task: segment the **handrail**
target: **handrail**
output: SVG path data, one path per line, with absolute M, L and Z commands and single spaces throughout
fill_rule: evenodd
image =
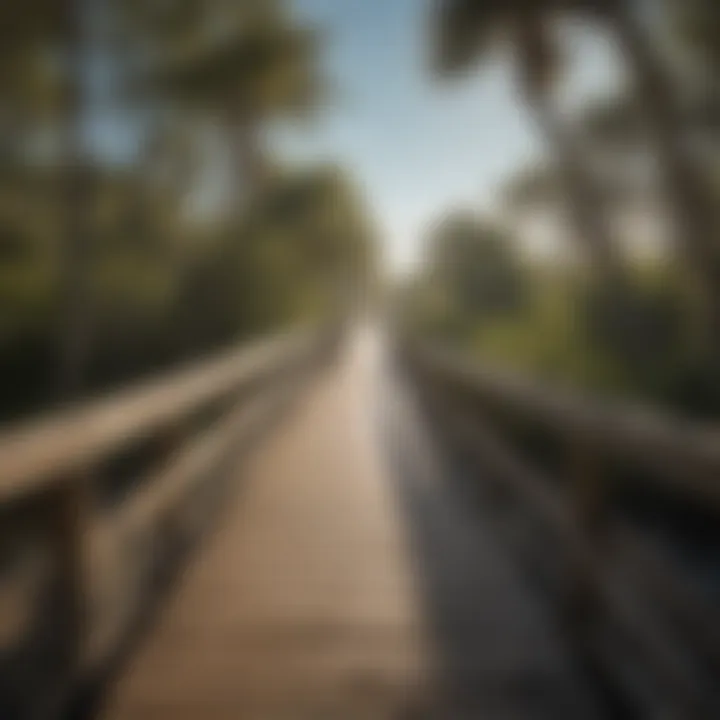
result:
M 45 490 L 67 477 L 165 425 L 185 416 L 222 395 L 271 371 L 290 356 L 296 356 L 309 349 L 313 338 L 308 331 L 286 334 L 248 346 L 237 348 L 216 358 L 153 380 L 142 382 L 110 398 L 105 398 L 63 411 L 0 435 L 0 503 L 15 499 Z
M 663 543 L 657 543 L 631 520 L 614 511 L 614 486 L 638 487 L 657 493 L 669 490 L 684 503 L 716 511 L 720 506 L 720 430 L 628 404 L 602 402 L 565 390 L 542 387 L 530 380 L 482 366 L 458 351 L 408 340 L 399 348 L 404 361 L 419 381 L 419 388 L 428 387 L 432 411 L 443 412 L 449 438 L 511 492 L 549 534 L 555 552 L 551 565 L 543 562 L 534 547 L 519 548 L 531 555 L 530 566 L 551 581 L 582 651 L 591 653 L 630 701 L 654 717 L 659 707 L 681 717 L 715 717 L 720 703 L 714 680 L 720 667 L 720 650 L 715 605 L 691 584 Z M 497 414 L 527 422 L 551 432 L 562 447 L 558 470 L 567 482 L 559 483 L 516 452 L 516 448 L 491 426 Z M 615 468 L 646 471 L 618 475 Z M 627 654 L 626 663 L 618 663 L 618 652 Z
M 417 367 L 469 395 L 478 397 L 490 405 L 505 409 L 531 421 L 551 427 L 591 447 L 595 453 L 608 458 L 620 458 L 626 464 L 652 473 L 652 477 L 637 478 L 636 482 L 660 484 L 695 501 L 708 502 L 720 508 L 720 428 L 669 417 L 644 407 L 629 404 L 602 402 L 562 389 L 542 387 L 530 380 L 508 373 L 486 368 L 456 352 L 427 345 L 415 345 L 407 351 Z
M 32 609 L 18 636 L 34 652 L 48 642 L 53 648 L 54 675 L 50 678 L 39 663 L 26 677 L 19 664 L 17 683 L 2 686 L 0 702 L 18 703 L 32 717 L 61 717 L 76 694 L 81 694 L 114 661 L 143 620 L 202 529 L 212 520 L 213 506 L 227 489 L 221 464 L 237 444 L 248 440 L 291 396 L 337 339 L 331 328 L 307 328 L 247 344 L 210 359 L 122 390 L 113 396 L 90 401 L 0 433 L 0 508 L 14 512 L 13 501 L 21 501 L 19 522 L 6 529 L 14 552 L 33 546 L 44 557 L 45 569 L 37 587 L 20 587 L 24 603 Z M 161 439 L 161 454 L 145 464 L 140 460 L 134 470 L 141 482 L 111 507 L 99 506 L 95 496 L 98 481 L 103 479 L 103 462 L 145 439 Z M 43 625 L 40 640 L 33 633 L 38 627 L 36 609 L 51 598 L 53 610 L 53 626 Z M 221 411 L 208 427 L 183 429 L 185 421 L 210 408 Z M 0 578 L 0 594 L 18 589 L 16 566 L 8 565 L 10 571 Z

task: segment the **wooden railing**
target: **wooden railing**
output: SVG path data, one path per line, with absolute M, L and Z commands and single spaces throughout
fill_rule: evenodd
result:
M 227 488 L 216 469 L 219 462 L 271 417 L 297 382 L 333 345 L 332 333 L 306 331 L 262 341 L 106 398 L 0 433 L 0 717 L 57 717 L 80 688 L 89 687 L 119 654 L 145 616 L 194 537 L 207 524 Z M 120 457 L 125 459 L 124 472 L 132 481 L 114 501 L 102 501 L 100 489 Z
M 401 353 L 448 437 L 469 456 L 488 482 L 494 477 L 503 492 L 509 492 L 534 523 L 521 553 L 557 596 L 575 635 L 631 701 L 641 708 L 641 716 L 689 718 L 719 717 L 720 695 L 716 680 L 720 675 L 720 610 L 694 582 L 668 541 L 643 526 L 627 507 L 629 494 L 636 504 L 659 502 L 667 511 L 715 517 L 720 535 L 720 429 L 664 416 L 648 409 L 595 400 L 567 391 L 551 389 L 517 376 L 486 368 L 460 353 L 425 343 L 407 342 Z M 537 448 L 553 447 L 552 459 L 538 457 Z

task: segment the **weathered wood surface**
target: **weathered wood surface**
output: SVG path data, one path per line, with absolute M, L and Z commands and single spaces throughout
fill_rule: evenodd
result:
M 241 347 L 166 376 L 144 382 L 107 398 L 69 408 L 0 435 L 0 717 L 56 718 L 78 689 L 86 687 L 124 647 L 174 568 L 212 518 L 212 506 L 223 494 L 216 467 L 259 424 L 327 353 L 333 339 L 326 332 L 310 331 L 277 336 Z M 107 460 L 160 438 L 159 446 L 146 457 L 136 456 L 124 471 L 131 482 L 128 490 L 112 504 L 98 502 Z
M 268 442 L 238 474 L 239 492 L 212 544 L 192 564 L 157 627 L 110 693 L 105 720 L 212 719 L 254 720 L 322 718 L 367 719 L 414 717 L 428 690 L 428 655 L 403 529 L 372 432 L 367 400 L 370 391 L 367 353 L 356 345 L 334 370 L 328 373 Z
M 559 628 L 548 630 L 538 603 L 498 543 L 492 540 L 494 513 L 477 514 L 451 493 L 452 468 L 428 460 L 431 435 L 413 435 L 414 413 L 400 412 L 394 444 L 406 470 L 399 473 L 378 441 L 378 419 L 389 411 L 395 389 L 378 379 L 374 341 L 362 332 L 258 451 L 231 468 L 227 496 L 216 475 L 203 470 L 269 413 L 282 388 L 315 352 L 318 338 L 286 337 L 226 357 L 0 437 L 0 500 L 37 502 L 39 523 L 59 492 L 85 482 L 83 471 L 113 452 L 151 434 L 173 428 L 176 420 L 200 406 L 234 398 L 235 406 L 207 435 L 180 439 L 160 473 L 156 467 L 124 502 L 82 521 L 83 553 L 67 542 L 69 560 L 81 557 L 76 591 L 85 611 L 85 625 L 77 634 L 80 662 L 72 660 L 74 676 L 60 678 L 63 689 L 112 658 L 153 586 L 155 577 L 200 524 L 213 528 L 217 516 L 204 505 L 228 497 L 221 524 L 188 566 L 156 625 L 110 687 L 102 709 L 107 720 L 181 718 L 293 719 L 314 718 L 448 718 L 447 684 L 469 689 L 462 702 L 493 716 L 552 717 L 595 717 L 595 700 L 576 673 Z M 602 579 L 629 565 L 609 566 L 607 522 L 588 522 L 591 515 L 603 516 L 610 501 L 603 478 L 594 474 L 598 457 L 617 456 L 650 471 L 644 489 L 671 489 L 686 497 L 715 502 L 716 431 L 677 423 L 636 411 L 592 407 L 577 398 L 550 394 L 521 381 L 484 375 L 443 356 L 424 356 L 421 376 L 456 400 L 467 399 L 465 431 L 454 427 L 452 407 L 437 418 L 456 439 L 467 434 L 479 474 L 502 475 L 560 535 L 571 560 L 550 541 L 538 544 L 557 557 L 564 580 L 582 579 L 582 591 L 618 587 Z M 548 484 L 519 466 L 519 458 L 499 455 L 476 420 L 483 405 L 547 424 L 566 441 L 572 485 L 594 491 L 552 497 L 544 491 Z M 650 668 L 662 664 L 658 677 L 677 695 L 688 696 L 687 664 L 675 672 L 675 656 L 626 600 L 595 591 L 606 607 L 622 607 L 623 621 L 650 656 L 641 661 Z M 13 620 L 0 625 L 0 641 L 14 645 L 16 627 L 28 624 L 25 597 L 39 595 L 37 576 L 48 574 L 30 544 L 16 579 L 0 596 L 0 610 Z M 683 592 L 673 596 L 672 609 L 692 636 L 703 635 L 708 613 L 696 614 Z M 46 518 L 46 543 L 58 547 L 56 526 Z M 672 578 L 662 567 L 656 572 L 662 584 Z M 618 660 L 617 644 L 611 645 L 609 663 Z M 406 541 L 406 525 L 414 538 L 410 554 Z M 259 391 L 234 395 L 242 387 Z
M 643 717 L 694 718 L 716 717 L 720 703 L 715 681 L 720 650 L 716 609 L 670 550 L 670 538 L 660 542 L 656 534 L 624 515 L 619 489 L 641 490 L 647 498 L 671 496 L 681 512 L 691 506 L 716 513 L 720 475 L 719 429 L 670 419 L 648 410 L 588 401 L 574 394 L 542 388 L 522 378 L 493 371 L 448 351 L 415 347 L 406 355 L 434 411 L 443 420 L 442 429 L 471 461 L 478 477 L 496 477 L 497 491 L 525 510 L 518 514 L 532 530 L 521 544 L 531 567 L 551 589 L 557 605 L 566 605 L 571 634 L 591 653 Z M 504 429 L 515 420 L 543 430 L 543 437 L 560 447 L 560 465 L 551 470 L 534 461 L 531 451 Z M 623 476 L 606 471 L 610 468 L 626 470 Z M 500 418 L 499 428 L 491 420 Z

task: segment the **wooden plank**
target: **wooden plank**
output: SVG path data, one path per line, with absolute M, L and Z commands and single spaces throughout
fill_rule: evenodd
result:
M 150 638 L 111 693 L 105 716 L 108 720 L 170 718 L 230 719 L 383 718 L 411 717 L 425 689 L 423 630 L 413 588 L 412 575 L 392 494 L 371 437 L 371 421 L 363 408 L 368 389 L 361 368 L 354 359 L 324 378 L 243 471 L 242 490 L 210 547 L 185 573 L 185 580 Z
M 562 602 L 564 591 L 552 586 L 558 582 L 555 566 L 560 565 L 562 579 L 574 582 L 576 569 L 586 567 L 592 569 L 584 579 L 587 609 L 579 619 L 574 612 L 568 616 L 569 626 L 578 642 L 586 647 L 618 686 L 623 686 L 633 702 L 644 707 L 649 703 L 674 709 L 670 717 L 713 717 L 718 701 L 707 667 L 697 656 L 698 639 L 671 626 L 659 611 L 664 599 L 641 591 L 650 589 L 658 591 L 660 577 L 653 578 L 652 588 L 648 588 L 647 570 L 652 556 L 649 547 L 639 554 L 637 538 L 628 539 L 627 531 L 614 520 L 603 528 L 602 538 L 593 537 L 585 516 L 579 516 L 571 499 L 546 475 L 519 458 L 485 419 L 476 411 L 449 401 L 446 394 L 441 394 L 434 405 L 442 415 L 449 435 L 473 458 L 478 473 L 490 471 L 515 494 L 520 505 L 528 507 L 541 522 L 546 533 L 535 535 L 531 546 L 518 548 L 530 558 L 533 571 L 548 575 L 544 579 Z M 715 614 L 671 584 L 676 580 L 664 572 L 662 580 L 674 588 L 675 610 L 687 626 L 689 616 L 694 615 L 699 626 L 711 626 Z M 552 563 L 543 562 L 549 556 Z
M 151 587 L 150 577 L 164 560 L 157 544 L 196 540 L 198 523 L 205 524 L 214 518 L 208 516 L 208 502 L 198 502 L 198 490 L 207 498 L 218 495 L 222 477 L 217 477 L 218 466 L 232 455 L 237 462 L 237 447 L 246 442 L 271 419 L 288 399 L 299 380 L 291 372 L 267 391 L 249 400 L 244 400 L 205 433 L 173 454 L 164 467 L 150 475 L 126 503 L 95 519 L 91 537 L 91 564 L 89 582 L 93 610 L 91 633 L 83 662 L 85 669 L 92 671 L 112 659 L 149 602 L 148 595 L 157 589 Z

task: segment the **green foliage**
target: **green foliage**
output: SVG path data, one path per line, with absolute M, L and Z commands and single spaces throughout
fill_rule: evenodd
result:
M 169 210 L 147 184 L 140 168 L 96 174 L 91 208 L 93 245 L 91 262 L 92 344 L 86 382 L 90 390 L 102 388 L 232 343 L 250 335 L 298 322 L 318 322 L 356 301 L 375 272 L 375 242 L 356 189 L 339 169 L 322 167 L 313 170 L 280 173 L 245 214 L 191 230 L 179 224 L 171 235 L 163 231 L 163 218 Z M 58 314 L 57 207 L 54 213 L 49 189 L 63 177 L 25 170 L 0 188 L 0 392 L 4 399 L 2 413 L 5 418 L 47 403 L 54 389 L 59 322 Z M 138 194 L 150 201 L 138 212 Z
M 438 286 L 451 300 L 451 304 L 472 313 L 475 317 L 506 315 L 516 311 L 523 303 L 523 283 L 522 270 L 508 238 L 501 230 L 478 220 L 471 216 L 455 215 L 447 218 L 437 229 L 430 240 L 429 255 L 430 272 Z
M 322 85 L 317 61 L 318 35 L 313 29 L 299 26 L 284 0 L 108 0 L 96 14 L 94 4 L 41 0 L 5 4 L 0 9 L 0 291 L 0 413 L 6 418 L 49 404 L 58 393 L 58 366 L 79 338 L 84 347 L 76 367 L 86 392 L 96 391 L 267 330 L 298 322 L 317 321 L 344 312 L 371 280 L 376 259 L 373 234 L 360 198 L 349 179 L 337 167 L 287 172 L 279 161 L 257 174 L 267 122 L 313 111 Z M 141 120 L 146 141 L 117 166 L 85 149 L 84 136 L 89 123 L 80 60 L 91 45 L 93 58 L 114 77 L 107 90 L 120 118 L 133 114 Z M 225 155 L 236 158 L 243 191 L 208 218 L 194 217 L 190 202 L 209 188 L 207 177 L 217 170 L 216 154 L 207 142 L 209 133 L 225 144 Z M 50 137 L 50 151 L 37 149 Z
M 471 215 L 455 213 L 440 223 L 428 239 L 427 260 L 422 276 L 411 291 L 414 318 L 424 327 L 446 335 L 465 334 L 471 328 L 496 318 L 514 316 L 526 303 L 526 286 L 523 267 L 513 250 L 511 239 L 502 230 Z
M 694 57 L 715 70 L 720 66 L 720 5 L 714 0 L 668 0 L 673 15 L 677 32 L 685 47 Z
M 573 233 L 595 277 L 584 282 L 556 270 L 548 282 L 545 271 L 530 268 L 526 280 L 531 299 L 518 313 L 486 315 L 468 290 L 460 292 L 423 280 L 412 289 L 420 325 L 470 346 L 487 357 L 598 390 L 636 395 L 692 413 L 720 411 L 720 390 L 717 373 L 720 314 L 715 188 L 687 149 L 696 138 L 717 140 L 715 88 L 702 88 L 700 100 L 678 91 L 658 49 L 653 29 L 642 21 L 641 3 L 592 0 L 439 0 L 434 18 L 434 61 L 439 75 L 455 74 L 486 58 L 489 47 L 499 38 L 511 52 L 520 88 L 555 156 L 553 164 L 526 172 L 506 188 L 505 198 L 516 207 L 566 197 Z M 556 21 L 576 16 L 609 30 L 617 43 L 638 95 L 620 96 L 586 111 L 583 121 L 585 135 L 623 171 L 612 175 L 587 164 L 584 149 L 575 143 L 553 101 L 552 87 L 558 64 Z M 606 206 L 626 203 L 649 189 L 634 182 L 627 156 L 649 150 L 656 158 L 674 231 L 675 260 L 685 264 L 684 270 L 668 267 L 650 274 L 622 256 Z M 681 37 L 707 68 L 717 67 L 719 4 L 714 0 L 667 0 L 676 9 Z M 477 292 L 488 282 L 480 276 L 473 281 Z M 465 267 L 461 276 L 471 279 L 474 271 Z
M 315 109 L 323 84 L 318 63 L 318 34 L 312 29 L 298 26 L 291 16 L 286 3 L 261 0 L 246 0 L 241 3 L 229 3 L 223 0 L 195 0 L 191 2 L 149 3 L 133 2 L 121 10 L 129 49 L 141 55 L 128 82 L 143 103 L 169 106 L 184 113 L 191 113 L 230 126 L 230 132 L 256 132 L 257 125 L 269 119 L 308 114 Z
M 529 96 L 538 96 L 544 93 L 554 79 L 559 62 L 559 54 L 550 26 L 560 9 L 568 11 L 570 4 L 554 0 L 539 0 L 531 2 L 525 0 L 440 0 L 435 17 L 434 64 L 440 75 L 449 75 L 464 71 L 481 59 L 498 39 L 509 41 L 512 48 L 517 74 L 522 90 Z
M 501 192 L 505 203 L 514 208 L 527 208 L 536 206 L 540 207 L 549 205 L 561 198 L 561 190 L 559 178 L 553 168 L 543 164 L 533 164 L 523 168 L 514 174 L 505 182 Z
M 689 415 L 716 416 L 719 408 L 708 391 L 712 384 L 712 369 L 693 351 L 693 308 L 689 301 L 685 279 L 670 262 L 634 266 L 623 298 L 599 283 L 590 283 L 584 274 L 562 267 L 525 263 L 522 277 L 524 301 L 509 312 L 488 312 L 474 304 L 461 304 L 460 296 L 429 281 L 438 277 L 426 270 L 403 299 L 406 322 L 423 335 L 458 345 L 491 366 L 514 369 L 542 381 L 600 394 L 637 399 L 675 409 Z

